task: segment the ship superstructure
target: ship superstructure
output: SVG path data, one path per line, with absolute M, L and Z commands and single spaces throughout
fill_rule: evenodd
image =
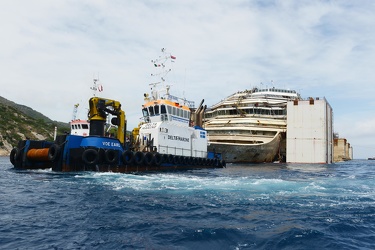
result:
M 151 75 L 160 79 L 155 82 L 150 84 L 151 90 L 150 94 L 145 93 L 144 96 L 145 103 L 142 107 L 143 117 L 143 123 L 140 127 L 137 142 L 141 151 L 156 151 L 162 154 L 167 154 L 173 157 L 180 156 L 185 157 L 194 157 L 207 158 L 207 132 L 200 126 L 192 126 L 192 121 L 196 115 L 195 111 L 202 108 L 195 109 L 194 102 L 170 94 L 171 83 L 166 84 L 166 76 L 171 70 L 168 63 L 177 58 L 163 50 L 163 55 L 152 62 L 159 72 Z
M 209 150 L 216 150 L 221 152 L 226 162 L 271 162 L 275 160 L 281 160 L 285 155 L 286 110 L 288 100 L 300 99 L 300 95 L 296 91 L 276 88 L 272 88 L 254 88 L 250 90 L 240 91 L 233 94 L 206 110 L 204 121 L 204 127 L 207 131 L 209 136 Z

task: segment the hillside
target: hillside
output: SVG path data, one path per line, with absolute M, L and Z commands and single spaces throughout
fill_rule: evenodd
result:
M 2 97 L 0 97 L 0 155 L 8 155 L 13 147 L 16 146 L 19 140 L 23 140 L 27 138 L 38 140 L 53 140 L 55 126 L 58 128 L 58 133 L 64 133 L 65 131 L 69 131 L 69 127 L 68 123 L 53 121 L 42 114 L 26 106 L 17 104 Z

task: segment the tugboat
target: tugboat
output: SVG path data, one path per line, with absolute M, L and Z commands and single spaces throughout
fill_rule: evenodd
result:
M 142 107 L 143 115 L 143 124 L 133 131 L 135 138 L 132 143 L 128 142 L 126 135 L 126 124 L 125 113 L 122 109 L 119 101 L 98 97 L 90 97 L 88 118 L 89 126 L 89 135 L 70 134 L 58 135 L 54 141 L 23 140 L 18 143 L 17 147 L 13 148 L 10 155 L 10 160 L 16 169 L 41 169 L 50 168 L 54 171 L 60 171 L 64 172 L 79 171 L 121 172 L 125 173 L 143 171 L 152 171 L 225 167 L 225 163 L 221 158 L 221 154 L 207 151 L 207 133 L 199 124 L 192 125 L 192 120 L 199 120 L 201 107 L 193 112 L 194 103 L 185 101 L 169 94 L 169 86 L 155 90 L 161 83 L 152 83 L 151 97 L 145 93 L 145 103 Z M 105 125 L 108 117 L 111 117 L 111 124 L 117 127 L 117 133 L 115 137 L 105 136 Z M 174 57 L 166 54 L 163 49 L 163 60 L 170 60 Z
M 208 142 L 207 133 L 202 127 L 202 118 L 203 114 L 202 101 L 196 110 L 193 101 L 189 101 L 184 98 L 178 97 L 170 94 L 171 85 L 165 84 L 166 75 L 172 70 L 167 67 L 169 60 L 176 58 L 162 49 L 163 55 L 157 59 L 152 61 L 155 67 L 160 69 L 158 73 L 151 76 L 160 76 L 160 80 L 150 84 L 151 90 L 151 94 L 145 93 L 144 96 L 145 103 L 142 107 L 143 121 L 140 126 L 138 134 L 135 141 L 135 147 L 137 151 L 148 152 L 158 152 L 164 156 L 163 162 L 167 162 L 171 164 L 198 165 L 204 165 L 206 166 L 215 165 L 223 166 L 223 162 L 218 160 L 219 158 L 213 153 L 208 153 L 207 148 Z

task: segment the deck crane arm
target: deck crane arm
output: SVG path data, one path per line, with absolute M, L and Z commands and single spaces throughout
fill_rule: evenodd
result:
M 90 135 L 104 136 L 105 124 L 108 114 L 115 116 L 111 120 L 111 124 L 118 126 L 117 139 L 124 145 L 125 140 L 126 122 L 125 112 L 121 108 L 120 102 L 113 100 L 104 98 L 96 97 L 92 97 L 89 101 L 89 115 L 88 113 L 90 124 Z

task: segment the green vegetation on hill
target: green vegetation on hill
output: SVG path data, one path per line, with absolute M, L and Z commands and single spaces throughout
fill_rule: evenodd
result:
M 45 140 L 53 140 L 54 131 L 56 126 L 58 129 L 58 134 L 60 134 L 70 130 L 68 123 L 57 122 L 52 120 L 40 113 L 26 106 L 17 104 L 0 96 L 0 150 L 10 152 L 11 148 L 17 145 L 18 141 L 26 139 Z

